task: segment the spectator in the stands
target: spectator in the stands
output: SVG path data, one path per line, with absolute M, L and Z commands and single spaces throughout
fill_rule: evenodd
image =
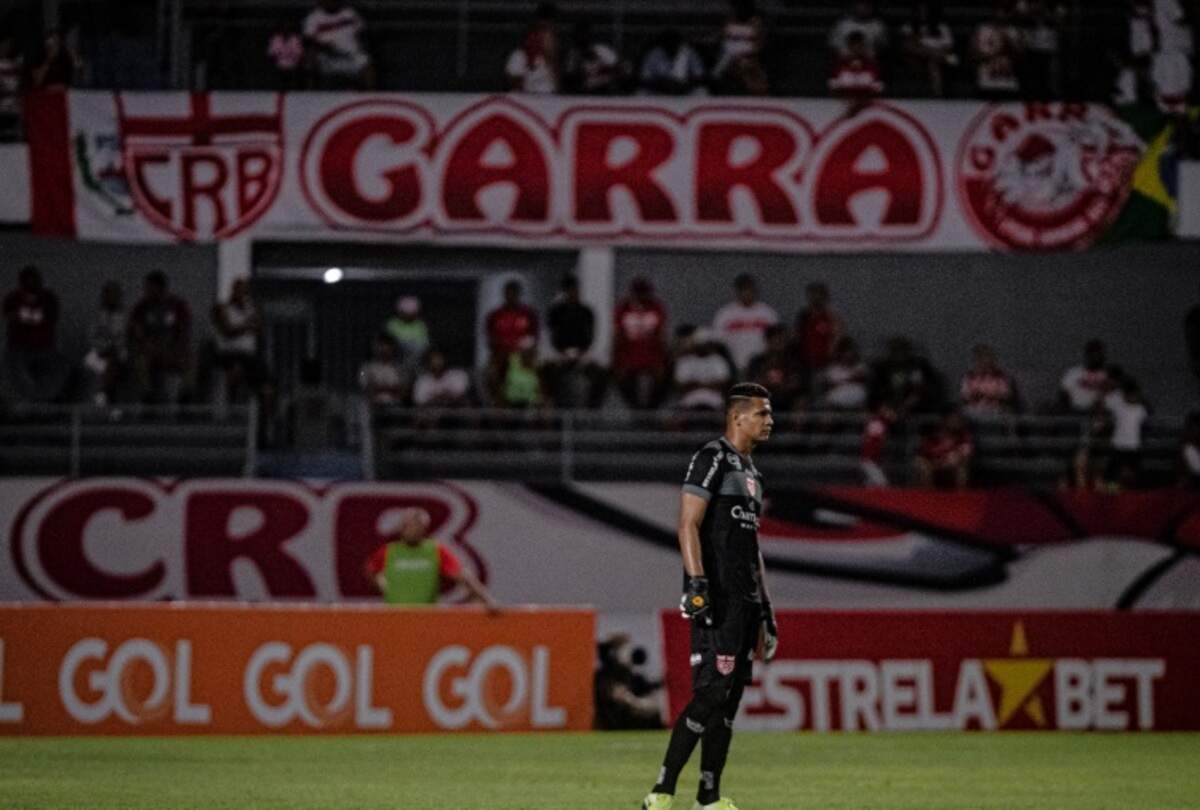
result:
M 216 359 L 224 378 L 216 393 L 219 403 L 231 403 L 242 402 L 264 385 L 266 375 L 259 354 L 262 329 L 262 319 L 252 295 L 249 280 L 239 279 L 234 282 L 228 301 L 215 303 L 210 314 L 216 345 Z
M 1017 64 L 1018 82 L 1025 97 L 1030 99 L 1047 100 L 1060 97 L 1060 36 L 1067 19 L 1067 9 L 1063 4 L 1045 0 L 1018 0 L 1015 9 L 1015 23 L 1019 38 L 1019 56 Z
M 944 19 L 940 0 L 920 0 L 912 5 L 912 18 L 900 28 L 900 37 L 911 84 L 913 95 L 940 98 L 946 96 L 949 73 L 959 64 L 952 32 Z
M 771 393 L 772 402 L 776 410 L 782 411 L 791 410 L 800 404 L 807 387 L 807 376 L 802 370 L 790 346 L 786 327 L 782 324 L 773 324 L 765 330 L 765 349 L 750 360 L 745 378 L 766 387 Z
M 518 350 L 522 342 L 527 338 L 538 338 L 538 313 L 522 301 L 523 287 L 520 281 L 510 280 L 503 286 L 503 304 L 488 314 L 486 323 L 488 344 L 493 357 L 506 360 L 508 355 Z
M 129 334 L 130 352 L 139 398 L 143 403 L 157 403 L 178 404 L 183 394 L 184 385 L 191 368 L 191 313 L 186 303 L 179 297 L 169 292 L 167 277 L 162 271 L 153 271 L 145 277 L 142 299 L 136 304 L 130 315 Z
M 75 83 L 83 68 L 83 61 L 74 42 L 77 36 L 77 31 L 68 32 L 60 29 L 53 29 L 46 34 L 41 45 L 41 51 L 28 63 L 29 75 L 27 83 L 30 88 L 36 90 L 65 90 Z
M 546 400 L 543 384 L 538 365 L 536 337 L 527 336 L 522 338 L 516 351 L 509 353 L 500 376 L 496 378 L 492 394 L 493 400 L 502 407 L 518 409 L 531 408 L 542 405 Z
M 1093 491 L 1103 489 L 1105 485 L 1105 473 L 1110 465 L 1111 441 L 1113 425 L 1111 412 L 1102 407 L 1097 407 L 1088 414 L 1081 431 L 1080 442 L 1071 460 L 1071 486 L 1077 489 Z
M 1115 388 L 1104 396 L 1103 405 L 1111 415 L 1113 427 L 1110 458 L 1105 478 L 1109 486 L 1125 489 L 1137 487 L 1140 482 L 1142 445 L 1144 425 L 1150 413 L 1137 381 L 1127 375 L 1121 375 Z
M 1192 489 L 1200 489 L 1200 411 L 1191 411 L 1186 419 L 1177 462 L 1178 470 L 1178 482 L 1180 486 Z
M 639 91 L 645 94 L 670 95 L 695 95 L 706 91 L 707 74 L 703 62 L 694 48 L 685 41 L 681 33 L 675 29 L 669 29 L 662 32 L 656 44 L 646 55 L 641 64 L 639 75 Z
M 825 282 L 812 282 L 806 286 L 806 305 L 797 314 L 795 321 L 795 336 L 800 361 L 808 374 L 817 374 L 833 360 L 835 347 L 843 333 L 843 320 L 830 305 L 830 292 Z
M 299 27 L 292 17 L 284 17 L 279 22 L 268 40 L 266 52 L 274 69 L 274 88 L 281 91 L 299 90 L 303 84 L 302 70 L 305 56 L 304 40 Z
M 116 400 L 118 386 L 128 371 L 128 354 L 127 339 L 128 315 L 123 302 L 123 290 L 119 282 L 109 281 L 102 288 L 98 312 L 90 330 L 90 345 L 82 363 L 87 400 L 98 407 L 105 407 Z
M 461 407 L 471 404 L 471 378 L 465 369 L 449 367 L 444 354 L 436 348 L 430 348 L 425 354 L 423 367 L 414 384 L 412 394 L 412 401 L 415 406 L 444 408 Z
M 638 277 L 632 282 L 629 295 L 618 304 L 614 317 L 613 371 L 618 389 L 629 408 L 637 410 L 658 408 L 666 393 L 668 358 L 665 336 L 667 313 L 661 301 L 656 297 L 649 280 Z
M 847 36 L 845 52 L 839 55 L 834 64 L 828 84 L 831 94 L 848 102 L 848 114 L 852 116 L 882 94 L 884 85 L 878 63 L 875 58 L 867 52 L 865 35 L 860 31 L 852 31 Z
M 1077 414 L 1085 414 L 1092 410 L 1110 387 L 1109 371 L 1106 365 L 1106 351 L 1104 343 L 1096 338 L 1085 343 L 1083 363 L 1067 369 L 1062 376 L 1058 392 L 1058 403 L 1060 410 Z
M 915 482 L 918 487 L 934 487 L 941 489 L 966 489 L 970 480 L 970 468 L 974 449 L 972 439 L 961 414 L 956 411 L 951 411 L 935 424 L 924 425 L 921 430 L 921 437 L 914 462 Z
M 595 336 L 595 317 L 591 308 L 581 301 L 578 279 L 572 274 L 566 274 L 561 281 L 561 292 L 547 314 L 547 326 L 553 352 L 543 365 L 544 383 L 549 397 L 557 407 L 599 407 L 607 391 L 607 373 L 589 354 Z
M 379 333 L 373 340 L 370 359 L 362 365 L 359 372 L 359 385 L 372 405 L 394 405 L 403 403 L 407 397 L 408 389 L 406 376 L 398 358 L 397 346 L 387 333 Z
M 840 410 L 861 410 L 866 407 L 868 396 L 868 385 L 870 378 L 870 370 L 861 357 L 856 341 L 847 335 L 839 339 L 835 349 L 833 361 L 822 370 L 819 377 L 821 393 L 819 403 L 822 407 Z
M 317 6 L 310 11 L 303 23 L 303 36 L 314 88 L 321 90 L 361 90 L 374 88 L 375 80 L 374 66 L 366 45 L 366 23 L 357 10 L 343 0 L 319 0 Z
M 875 411 L 864 427 L 860 452 L 860 469 L 863 475 L 864 483 L 868 486 L 889 486 L 889 480 L 882 466 L 887 450 L 887 445 L 892 426 L 896 420 L 896 413 L 888 405 L 881 405 Z
M 888 340 L 884 356 L 873 364 L 870 400 L 873 406 L 889 405 L 900 420 L 906 419 L 910 414 L 935 410 L 941 401 L 940 378 L 927 359 L 915 353 L 911 341 L 904 336 L 897 336 Z
M 1160 109 L 1169 113 L 1183 113 L 1186 109 L 1186 99 L 1191 90 L 1194 77 L 1191 61 L 1193 50 L 1191 19 L 1184 4 L 1176 0 L 1134 0 L 1128 22 L 1128 36 L 1122 68 L 1118 76 L 1114 102 L 1118 104 L 1132 104 L 1153 98 Z
M 612 47 L 596 39 L 588 22 L 582 19 L 573 26 L 570 42 L 563 56 L 562 75 L 562 89 L 567 93 L 590 95 L 609 95 L 619 92 L 622 82 L 627 78 L 628 67 Z
M 9 385 L 18 401 L 45 402 L 56 399 L 63 391 L 69 372 L 69 364 L 57 353 L 55 345 L 60 308 L 58 296 L 44 286 L 41 274 L 37 267 L 29 265 L 20 270 L 17 288 L 8 293 L 3 302 L 7 339 L 5 358 L 5 370 Z
M 688 410 L 719 410 L 723 408 L 725 390 L 734 378 L 733 371 L 718 349 L 717 336 L 710 330 L 698 327 L 682 340 L 680 352 L 675 361 L 673 373 L 673 384 L 677 407 Z
M 757 283 L 753 276 L 744 272 L 736 277 L 733 284 L 735 295 L 734 300 L 719 309 L 713 318 L 713 329 L 719 339 L 723 341 L 729 352 L 737 373 L 744 373 L 751 358 L 765 349 L 764 336 L 767 328 L 779 322 L 778 314 L 772 307 L 759 299 Z
M 404 295 L 397 298 L 392 316 L 386 321 L 384 329 L 394 340 L 401 354 L 401 361 L 408 370 L 413 371 L 417 368 L 430 344 L 430 339 L 428 326 L 423 316 L 420 299 L 412 295 Z
M 1184 326 L 1185 346 L 1191 371 L 1198 385 L 1200 385 L 1200 302 L 1188 309 L 1185 317 Z
M 16 35 L 12 30 L 5 30 L 5 20 L 0 20 L 0 142 L 19 140 L 21 135 L 22 91 L 24 67 L 23 58 L 19 50 Z
M 766 95 L 769 91 L 768 77 L 762 61 L 763 25 L 755 0 L 730 0 L 730 13 L 723 27 L 717 60 L 712 71 L 712 76 L 719 91 L 725 94 L 740 95 Z
M 516 92 L 545 95 L 557 93 L 560 88 L 559 44 L 556 30 L 557 8 L 554 3 L 540 3 L 535 12 L 535 16 L 520 45 L 511 52 L 505 66 L 505 74 L 509 89 Z
M 965 414 L 972 419 L 988 420 L 1015 413 L 1018 408 L 1017 389 L 1012 379 L 1001 367 L 994 351 L 990 346 L 980 344 L 973 348 L 973 366 L 962 378 L 959 389 L 961 402 Z
M 873 3 L 866 0 L 855 0 L 851 5 L 850 11 L 836 22 L 829 35 L 829 44 L 835 60 L 850 53 L 850 37 L 855 34 L 861 34 L 865 45 L 867 55 L 877 60 L 882 59 L 889 42 L 888 28 L 883 19 L 877 14 Z
M 992 15 L 978 24 L 974 30 L 971 53 L 975 71 L 975 89 L 978 97 L 993 100 L 1013 99 L 1020 90 L 1017 71 L 1017 62 L 1020 56 L 1020 40 L 1018 31 L 1012 23 L 1009 11 L 1009 3 L 1005 0 L 996 0 Z

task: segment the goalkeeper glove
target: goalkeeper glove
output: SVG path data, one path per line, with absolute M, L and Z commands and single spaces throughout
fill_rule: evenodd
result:
M 681 615 L 688 620 L 703 616 L 706 624 L 711 626 L 711 603 L 708 593 L 708 579 L 702 576 L 697 577 L 688 577 L 685 591 L 681 599 Z
M 768 602 L 763 604 L 763 634 L 762 657 L 763 662 L 769 662 L 774 658 L 777 651 L 779 641 L 778 636 L 778 631 L 773 610 Z

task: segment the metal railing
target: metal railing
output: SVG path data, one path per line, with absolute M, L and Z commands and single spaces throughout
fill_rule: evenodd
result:
M 257 469 L 257 444 L 259 410 L 256 402 L 245 405 L 220 407 L 207 405 L 98 407 L 89 405 L 9 405 L 0 415 L 0 474 L 13 476 L 60 475 L 75 477 L 86 475 L 254 475 Z

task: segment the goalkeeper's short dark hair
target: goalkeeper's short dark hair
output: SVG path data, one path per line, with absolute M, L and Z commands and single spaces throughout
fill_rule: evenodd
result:
M 726 392 L 726 410 L 731 409 L 739 404 L 755 398 L 770 399 L 770 392 L 763 386 L 756 383 L 743 382 L 734 385 Z

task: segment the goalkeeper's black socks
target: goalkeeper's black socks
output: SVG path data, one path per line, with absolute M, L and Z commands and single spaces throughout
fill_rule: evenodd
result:
M 697 802 L 702 805 L 714 803 L 720 799 L 720 780 L 726 761 L 732 738 L 732 723 L 723 716 L 712 719 L 702 738 L 700 767 L 701 771 Z
M 658 781 L 653 788 L 653 792 L 675 795 L 678 776 L 706 730 L 704 726 L 688 718 L 685 712 L 679 716 L 673 729 Z

